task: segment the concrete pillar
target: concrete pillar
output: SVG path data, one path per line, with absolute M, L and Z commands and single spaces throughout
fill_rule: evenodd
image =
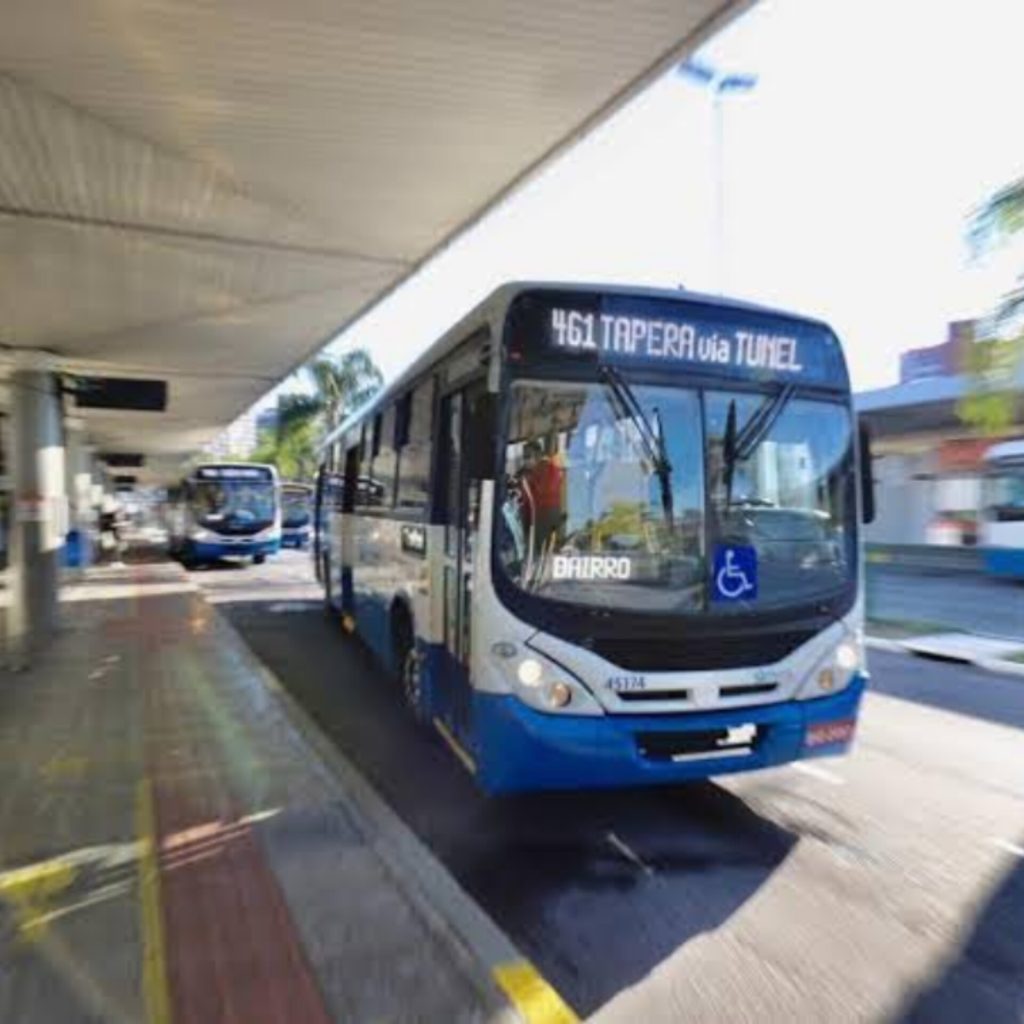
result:
M 23 664 L 46 639 L 57 623 L 60 561 L 67 519 L 64 491 L 64 455 L 58 382 L 45 353 L 21 352 L 11 379 L 11 438 L 13 509 L 11 545 L 11 603 L 8 625 L 11 652 L 16 664 Z

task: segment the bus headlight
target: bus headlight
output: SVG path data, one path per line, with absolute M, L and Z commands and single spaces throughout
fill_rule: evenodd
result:
M 572 697 L 572 689 L 567 683 L 560 681 L 549 684 L 546 689 L 545 698 L 548 704 L 554 708 L 562 708 L 570 704 Z
M 536 658 L 528 657 L 519 662 L 517 669 L 517 676 L 519 680 L 524 686 L 535 687 L 539 685 L 543 676 L 543 666 Z
M 836 666 L 841 670 L 845 672 L 851 672 L 860 666 L 862 658 L 861 653 L 853 643 L 849 641 L 844 641 L 837 646 L 835 656 Z
M 864 671 L 865 663 L 863 641 L 861 635 L 851 633 L 841 640 L 810 674 L 809 678 L 798 694 L 803 699 L 811 699 L 836 693 L 846 688 L 856 673 Z
M 217 539 L 215 534 L 204 528 L 196 528 L 190 532 L 190 539 L 198 543 L 210 542 Z
M 565 668 L 549 661 L 546 657 L 527 648 L 519 658 L 505 658 L 508 649 L 503 645 L 492 645 L 493 666 L 501 675 L 507 686 L 523 703 L 536 710 L 549 713 L 563 712 L 575 715 L 603 715 L 601 706 L 584 684 Z

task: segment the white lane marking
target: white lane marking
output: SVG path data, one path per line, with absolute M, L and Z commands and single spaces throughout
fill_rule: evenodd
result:
M 1024 857 L 1024 847 L 1007 840 L 1000 837 L 990 837 L 990 842 L 1001 849 L 1023 859 Z
M 826 769 L 798 762 L 790 765 L 791 769 L 821 781 L 834 785 L 844 785 L 846 780 L 834 773 Z
M 644 862 L 636 852 L 631 848 L 613 832 L 609 831 L 606 835 L 607 840 L 620 854 L 637 867 L 644 871 L 649 876 L 655 874 L 654 869 Z

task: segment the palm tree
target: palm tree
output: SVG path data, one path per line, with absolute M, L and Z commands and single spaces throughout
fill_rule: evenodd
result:
M 1024 230 L 1024 177 L 995 192 L 972 216 L 969 225 L 968 235 L 972 250 L 977 255 L 990 251 L 1008 239 Z M 1016 319 L 1024 310 L 1024 279 L 1019 278 L 1016 286 L 1002 299 L 993 316 L 997 325 L 1004 325 Z
M 335 359 L 321 356 L 305 366 L 302 371 L 314 388 L 313 393 L 297 392 L 281 395 L 278 400 L 276 428 L 263 438 L 253 458 L 258 461 L 275 463 L 283 478 L 299 480 L 311 478 L 315 474 L 318 446 L 323 437 L 349 414 L 370 399 L 382 385 L 384 379 L 370 356 L 363 349 L 349 351 Z
M 357 409 L 370 399 L 382 386 L 383 378 L 378 368 L 365 350 L 356 349 L 342 354 L 336 359 L 321 357 L 308 364 L 305 371 L 313 384 L 326 431 L 332 430 L 349 413 Z
M 988 337 L 979 339 L 970 348 L 965 369 L 969 382 L 967 393 L 958 405 L 958 413 L 962 421 L 984 434 L 997 435 L 1011 427 L 1018 418 L 1017 377 L 1024 352 L 1024 333 L 1021 320 L 1024 309 L 1024 274 L 1011 290 L 1002 297 L 990 316 L 987 329 Z M 968 228 L 968 240 L 975 256 L 985 254 L 1024 230 L 1024 177 L 998 190 L 971 215 Z

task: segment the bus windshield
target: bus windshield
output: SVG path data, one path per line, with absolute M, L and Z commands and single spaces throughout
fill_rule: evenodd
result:
M 282 525 L 287 528 L 295 528 L 307 525 L 310 521 L 310 493 L 304 489 L 282 488 Z
M 606 381 L 561 383 L 520 379 L 511 388 L 501 504 L 496 520 L 497 565 L 516 586 L 536 596 L 579 604 L 666 613 L 733 612 L 799 604 L 830 597 L 853 581 L 855 510 L 850 412 L 843 403 L 766 390 L 752 391 L 631 383 L 626 398 Z M 725 556 L 743 558 L 747 588 L 714 585 Z M 729 435 L 748 439 L 730 454 Z M 742 571 L 729 560 L 729 573 Z
M 989 465 L 988 474 L 984 479 L 984 504 L 989 519 L 995 522 L 1024 522 L 1024 464 L 995 462 Z
M 194 482 L 191 491 L 191 503 L 196 519 L 201 526 L 224 532 L 250 532 L 271 526 L 275 520 L 276 488 L 272 481 L 263 482 L 219 480 Z

